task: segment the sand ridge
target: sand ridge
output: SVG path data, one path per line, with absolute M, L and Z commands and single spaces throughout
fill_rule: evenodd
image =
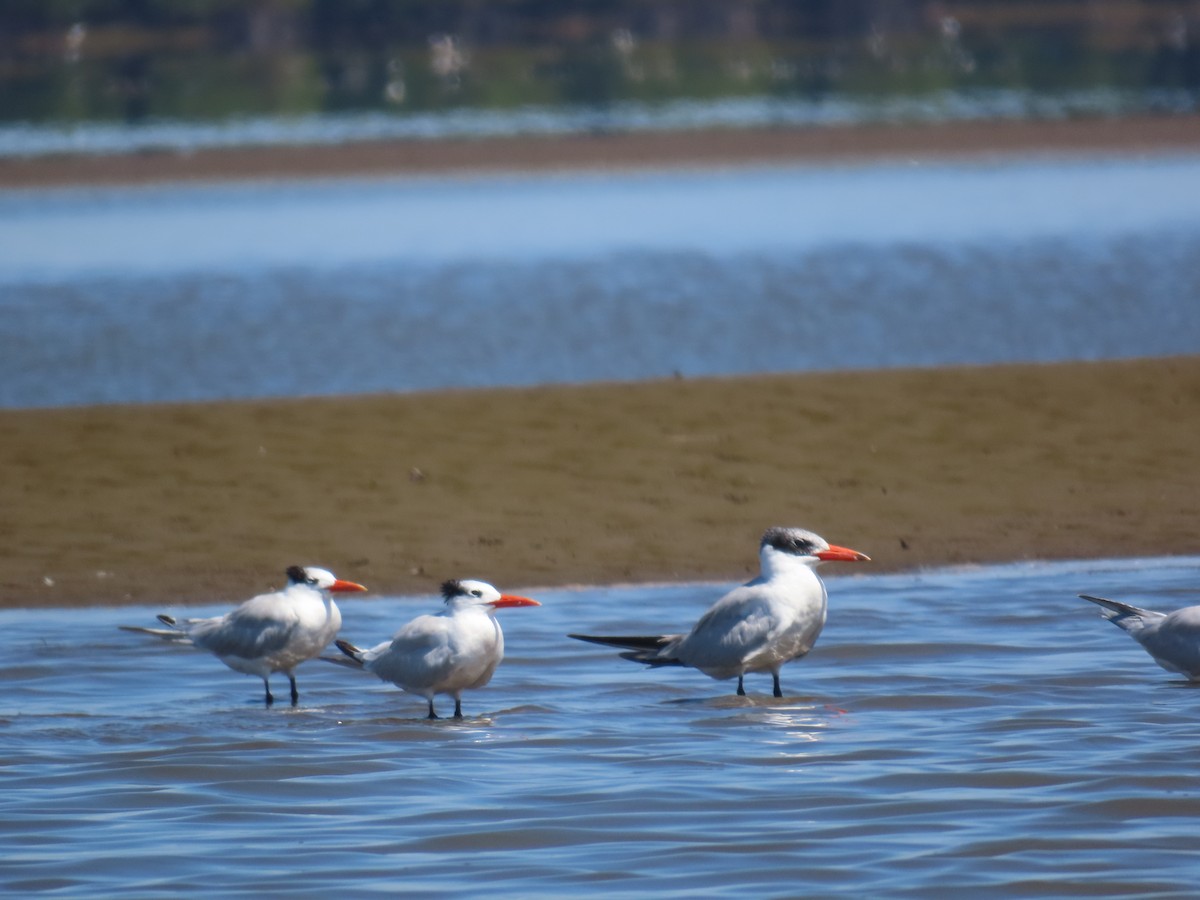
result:
M 741 579 L 755 572 L 757 538 L 769 524 L 802 525 L 873 556 L 871 571 L 1012 560 L 1197 553 L 1200 455 L 1200 356 L 1152 360 L 831 373 L 235 402 L 0 411 L 4 479 L 0 484 L 0 606 L 236 601 L 282 581 L 283 568 L 294 563 L 323 565 L 380 593 L 431 593 L 447 577 L 481 577 L 507 588 L 592 583 Z
M 0 188 L 34 188 L 68 185 L 110 185 L 182 181 L 435 175 L 487 172 L 726 166 L 730 165 L 853 163 L 884 158 L 911 161 L 953 158 L 986 158 L 1006 155 L 1104 153 L 1134 154 L 1193 153 L 1200 147 L 1200 115 L 1145 115 L 1136 117 L 990 121 L 925 124 L 896 123 L 798 128 L 584 134 L 501 138 L 368 141 L 321 146 L 285 146 L 207 149 L 190 152 L 150 151 L 140 153 L 0 158 Z

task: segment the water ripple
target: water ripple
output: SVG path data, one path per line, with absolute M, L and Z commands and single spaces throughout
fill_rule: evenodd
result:
M 1200 305 L 1180 299 L 1200 295 L 1200 156 L 1166 159 L 1010 160 L 1004 163 L 752 168 L 719 172 L 617 173 L 552 177 L 349 181 L 0 193 L 0 408 L 358 393 L 780 372 L 1118 358 L 1196 353 L 1200 346 Z M 327 357 L 296 353 L 294 334 L 321 333 L 329 347 L 355 347 L 331 366 Z M 468 336 L 476 353 L 448 354 Z
M 1200 558 L 1027 565 L 832 579 L 830 622 L 814 654 L 784 672 L 791 695 L 776 701 L 752 680 L 748 698 L 690 671 L 640 669 L 605 651 L 566 642 L 565 631 L 625 625 L 636 608 L 650 627 L 680 625 L 697 615 L 697 586 L 538 591 L 542 609 L 505 618 L 511 653 L 491 686 L 467 697 L 467 720 L 426 722 L 423 702 L 343 668 L 308 663 L 299 709 L 262 709 L 256 686 L 196 651 L 153 645 L 114 626 L 149 619 L 151 609 L 0 612 L 1 653 L 0 888 L 17 895 L 50 890 L 64 896 L 282 893 L 299 896 L 390 891 L 421 895 L 573 896 L 870 894 L 912 898 L 969 892 L 973 896 L 1188 895 L 1194 884 L 1194 824 L 1200 809 L 1191 761 L 1198 734 L 1193 693 L 1073 595 L 1095 585 L 1153 607 L 1186 602 Z M 433 601 L 384 597 L 346 609 L 347 630 L 383 633 Z

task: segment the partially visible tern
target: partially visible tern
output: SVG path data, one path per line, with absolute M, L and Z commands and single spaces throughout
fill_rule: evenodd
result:
M 621 657 L 652 666 L 683 666 L 695 668 L 718 681 L 738 677 L 737 695 L 745 696 L 743 676 L 752 672 L 771 672 L 774 697 L 782 697 L 780 670 L 783 665 L 810 652 L 826 621 L 827 595 L 824 584 L 815 572 L 816 565 L 828 561 L 856 562 L 870 560 L 864 553 L 830 544 L 816 534 L 800 528 L 772 527 L 763 534 L 759 550 L 761 570 L 759 577 L 732 590 L 713 604 L 687 634 L 612 637 L 571 634 L 574 639 L 627 649 Z
M 1081 598 L 1099 605 L 1105 618 L 1134 638 L 1162 668 L 1185 676 L 1191 681 L 1200 681 L 1200 606 L 1193 606 L 1166 613 L 1139 608 L 1125 603 L 1089 595 L 1081 594 Z
M 537 601 L 521 596 L 501 593 L 489 583 L 473 580 L 449 580 L 441 588 L 446 607 L 439 613 L 419 616 L 402 627 L 391 639 L 365 651 L 341 639 L 335 644 L 347 658 L 329 661 L 364 669 L 410 693 L 424 697 L 428 703 L 428 719 L 437 719 L 433 698 L 439 694 L 452 696 L 455 702 L 454 718 L 462 719 L 461 694 L 465 690 L 483 687 L 490 681 L 504 654 L 504 637 L 495 610 L 511 607 L 541 606 Z
M 362 585 L 339 579 L 323 568 L 292 566 L 285 571 L 289 583 L 282 590 L 253 597 L 223 616 L 178 620 L 162 613 L 157 617 L 168 629 L 120 626 L 123 630 L 153 635 L 172 642 L 192 645 L 210 652 L 233 670 L 263 678 L 266 706 L 274 703 L 268 676 L 281 671 L 289 678 L 291 702 L 295 707 L 299 697 L 294 671 L 300 663 L 318 657 L 338 633 L 342 620 L 340 612 L 330 593 L 335 592 L 359 592 L 367 590 Z

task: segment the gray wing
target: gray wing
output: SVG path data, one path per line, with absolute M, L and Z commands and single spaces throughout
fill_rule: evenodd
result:
M 450 622 L 445 616 L 424 615 L 416 618 L 399 630 L 390 641 L 368 651 L 364 656 L 366 668 L 381 678 L 409 688 L 426 688 L 440 682 L 454 670 L 454 659 L 450 639 Z
M 772 636 L 777 625 L 759 592 L 760 588 L 754 584 L 737 587 L 711 607 L 697 622 L 690 633 L 684 636 L 666 652 L 675 652 L 686 662 L 692 649 L 704 656 L 710 665 L 737 665 L 760 649 Z
M 1141 608 L 1122 602 L 1090 595 L 1080 594 L 1080 598 L 1091 601 L 1102 608 L 1102 614 L 1107 620 L 1136 638 L 1143 629 L 1161 622 L 1167 616 L 1163 613 Z
M 223 617 L 189 623 L 188 633 L 195 645 L 222 657 L 239 657 L 245 659 L 254 659 L 276 653 L 288 645 L 297 627 L 297 620 L 293 617 L 281 619 L 277 616 L 263 616 L 249 610 L 239 609 Z

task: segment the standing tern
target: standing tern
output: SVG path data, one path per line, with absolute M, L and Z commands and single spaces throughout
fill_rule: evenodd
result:
M 1079 597 L 1102 606 L 1102 615 L 1137 641 L 1163 669 L 1186 676 L 1191 681 L 1200 681 L 1200 606 L 1191 606 L 1167 613 L 1144 609 L 1120 602 L 1080 593 Z
M 365 651 L 344 640 L 337 640 L 336 645 L 347 658 L 328 661 L 364 669 L 410 693 L 424 697 L 428 703 L 428 719 L 437 719 L 433 698 L 438 694 L 453 696 L 455 703 L 454 718 L 462 719 L 461 695 L 464 690 L 483 687 L 490 681 L 504 654 L 504 637 L 495 615 L 497 608 L 541 606 L 537 601 L 521 596 L 501 593 L 489 583 L 475 580 L 448 580 L 440 587 L 446 606 L 438 613 L 419 616 L 405 625 L 389 640 Z
M 715 602 L 688 633 L 653 636 L 608 637 L 571 634 L 574 639 L 627 649 L 622 657 L 654 667 L 673 665 L 693 667 L 718 680 L 738 677 L 737 695 L 745 696 L 743 677 L 748 672 L 770 672 L 773 677 L 773 696 L 781 698 L 780 673 L 781 666 L 810 652 L 826 620 L 827 596 L 825 586 L 814 570 L 823 561 L 865 562 L 869 557 L 858 551 L 832 545 L 816 534 L 800 528 L 772 527 L 765 532 L 760 542 L 760 576 L 736 588 Z
M 261 677 L 264 683 L 266 706 L 275 702 L 268 683 L 271 673 L 282 672 L 288 676 L 292 706 L 296 705 L 299 697 L 294 670 L 301 662 L 318 657 L 336 635 L 343 620 L 330 592 L 359 592 L 367 590 L 361 584 L 337 579 L 332 573 L 322 568 L 293 566 L 286 570 L 288 585 L 282 590 L 253 597 L 221 617 L 187 619 L 180 622 L 165 613 L 157 617 L 168 629 L 120 626 L 123 630 L 153 635 L 172 642 L 192 645 L 211 652 L 234 671 Z

